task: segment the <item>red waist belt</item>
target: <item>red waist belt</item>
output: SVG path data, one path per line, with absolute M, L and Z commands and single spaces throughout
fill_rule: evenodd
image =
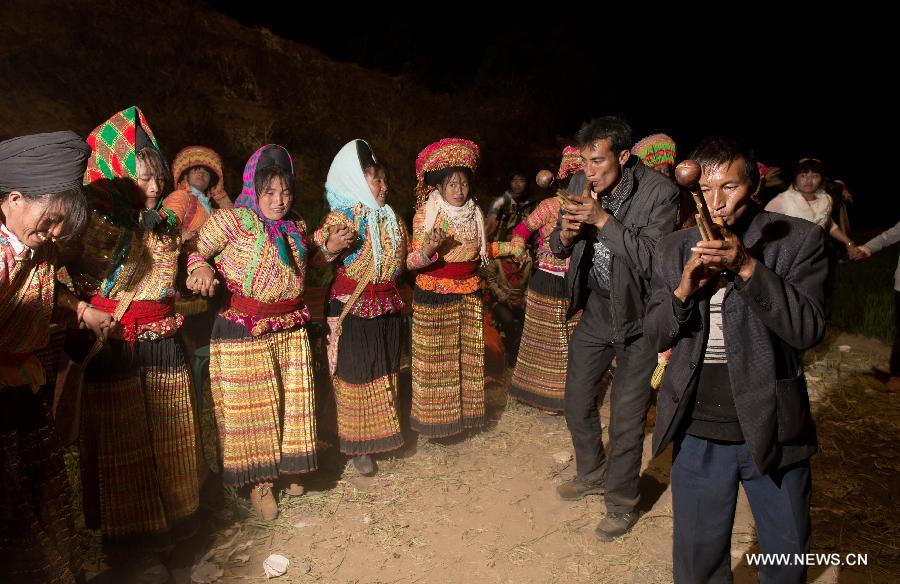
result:
M 390 298 L 399 293 L 394 282 L 385 282 L 383 283 L 371 283 L 366 285 L 360 297 L 375 301 L 378 301 Z M 338 272 L 332 285 L 332 295 L 337 296 L 352 295 L 360 282 Z
M 430 276 L 455 280 L 464 280 L 476 275 L 479 263 L 479 260 L 466 262 L 436 262 L 433 268 L 423 271 Z
M 232 293 L 228 302 L 228 306 L 253 317 L 271 317 L 284 315 L 297 310 L 303 307 L 303 299 L 299 298 L 271 303 L 260 302 L 252 298 Z
M 163 319 L 174 315 L 174 307 L 172 303 L 163 303 L 154 301 L 136 300 L 130 303 L 125 313 L 119 321 L 123 329 L 122 337 L 130 343 L 134 343 L 136 339 L 138 326 L 157 322 Z M 120 301 L 95 295 L 90 302 L 93 307 L 113 315 Z

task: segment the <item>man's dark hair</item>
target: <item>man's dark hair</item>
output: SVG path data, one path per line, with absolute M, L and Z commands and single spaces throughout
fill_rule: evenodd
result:
M 575 137 L 576 144 L 581 148 L 591 145 L 598 140 L 605 139 L 609 140 L 612 151 L 617 154 L 624 150 L 630 150 L 634 144 L 632 129 L 623 119 L 613 116 L 603 116 L 587 122 L 576 132 Z
M 728 165 L 739 159 L 743 161 L 742 170 L 744 176 L 749 178 L 754 186 L 759 183 L 760 175 L 753 150 L 730 137 L 717 136 L 707 138 L 700 142 L 690 155 L 691 159 L 698 163 L 703 171 L 710 172 L 724 165 Z

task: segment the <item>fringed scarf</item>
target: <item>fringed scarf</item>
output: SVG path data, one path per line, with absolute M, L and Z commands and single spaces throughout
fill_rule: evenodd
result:
M 471 197 L 460 207 L 455 207 L 447 203 L 441 195 L 439 191 L 435 189 L 430 193 L 425 204 L 424 230 L 427 232 L 432 230 L 439 214 L 447 218 L 450 223 L 458 233 L 469 237 L 476 236 L 480 243 L 480 261 L 485 266 L 489 261 L 484 224 L 484 214 Z

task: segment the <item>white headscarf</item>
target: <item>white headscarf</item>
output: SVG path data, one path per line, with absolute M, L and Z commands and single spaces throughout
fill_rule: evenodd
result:
M 352 140 L 343 147 L 334 158 L 328 173 L 325 185 L 326 198 L 332 210 L 347 209 L 362 205 L 364 216 L 363 222 L 368 225 L 372 247 L 375 275 L 377 279 L 380 275 L 380 261 L 382 252 L 380 228 L 379 221 L 384 218 L 395 250 L 400 244 L 400 232 L 395 213 L 389 205 L 379 206 L 371 192 L 362 169 L 357 147 L 358 141 L 368 145 L 364 140 Z

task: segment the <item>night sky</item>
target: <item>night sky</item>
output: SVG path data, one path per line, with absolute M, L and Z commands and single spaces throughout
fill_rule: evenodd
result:
M 892 226 L 900 214 L 895 194 L 885 201 L 885 173 L 873 168 L 874 153 L 891 149 L 884 137 L 894 118 L 885 93 L 886 73 L 877 68 L 879 48 L 829 32 L 829 27 L 810 22 L 805 29 L 768 22 L 752 42 L 735 40 L 748 32 L 726 26 L 701 30 L 716 42 L 694 43 L 668 32 L 655 36 L 611 32 L 622 19 L 592 24 L 604 32 L 592 36 L 587 25 L 575 36 L 572 31 L 580 19 L 556 20 L 553 13 L 542 19 L 512 19 L 502 24 L 448 16 L 412 22 L 372 21 L 364 5 L 352 19 L 323 17 L 307 24 L 305 14 L 254 13 L 213 0 L 209 6 L 252 26 L 265 26 L 276 34 L 320 50 L 333 59 L 416 79 L 433 92 L 451 93 L 475 86 L 500 92 L 526 91 L 543 105 L 558 136 L 568 140 L 583 121 L 599 115 L 618 114 L 630 121 L 637 139 L 654 132 L 667 132 L 677 141 L 680 159 L 703 137 L 715 133 L 730 134 L 753 146 L 761 162 L 782 167 L 786 180 L 799 157 L 813 156 L 824 160 L 830 177 L 844 179 L 857 201 L 850 209 L 853 228 Z

